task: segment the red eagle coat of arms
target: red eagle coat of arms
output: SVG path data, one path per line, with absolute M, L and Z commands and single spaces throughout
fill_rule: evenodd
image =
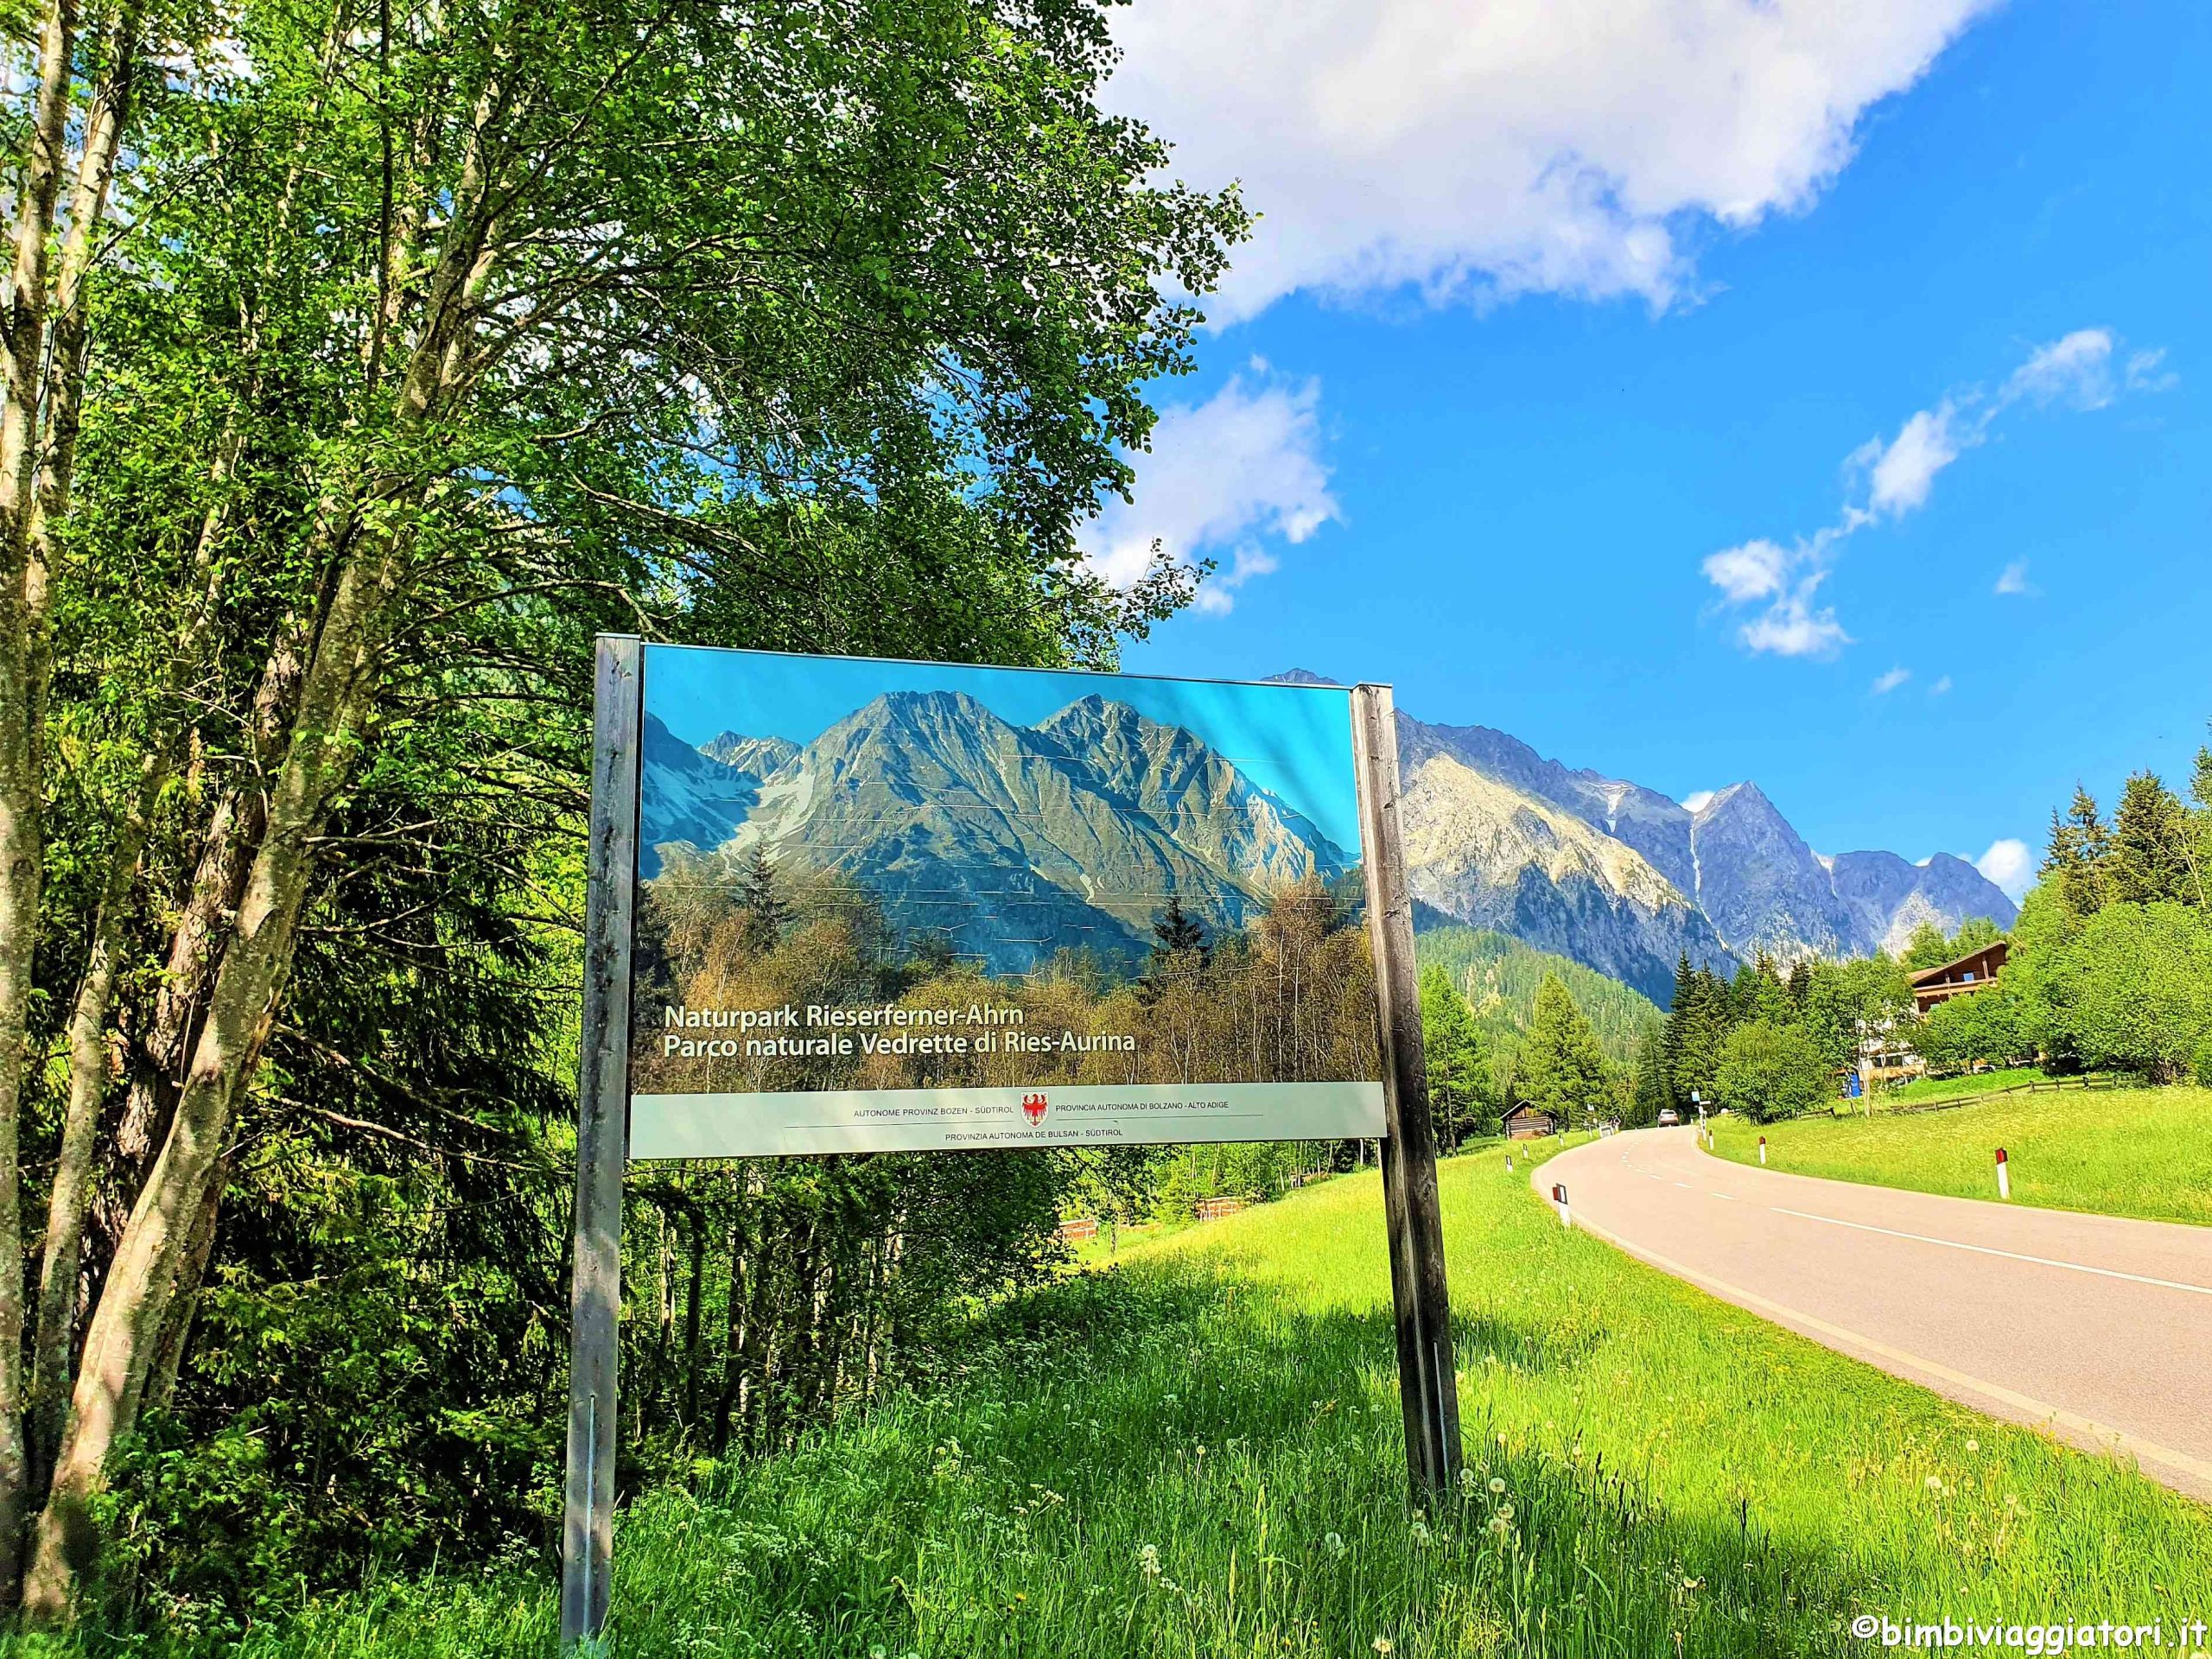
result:
M 1047 1097 L 1041 1092 L 1033 1092 L 1026 1095 L 1022 1102 L 1022 1109 L 1028 1121 L 1033 1125 L 1039 1123 L 1046 1116 L 1048 1108 Z

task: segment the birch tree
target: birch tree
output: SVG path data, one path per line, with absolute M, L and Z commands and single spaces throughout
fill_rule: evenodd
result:
M 1206 289 L 1243 221 L 1234 200 L 1147 184 L 1161 147 L 1091 103 L 1109 51 L 1095 10 L 937 0 L 888 10 L 840 0 L 730 8 L 685 0 L 241 4 L 122 146 L 135 16 L 117 19 L 111 73 L 72 125 L 73 14 L 54 0 L 20 203 L 0 449 L 0 1263 L 21 1259 L 16 1149 L 37 931 L 49 576 L 122 594 L 154 674 L 139 702 L 137 768 L 114 804 L 99 893 L 79 923 L 68 1097 L 52 1193 L 35 1365 L 53 1471 L 23 1602 L 35 1621 L 66 1618 L 112 1452 L 172 1374 L 239 1137 L 258 1102 L 302 934 L 359 850 L 348 815 L 371 766 L 397 766 L 484 699 L 573 703 L 592 617 L 744 643 L 868 650 L 929 631 L 940 653 L 1029 661 L 1095 658 L 1187 595 L 1190 574 L 1160 564 L 1132 589 L 1109 590 L 1079 563 L 1075 532 L 1150 429 L 1145 381 L 1184 368 L 1195 312 L 1165 296 Z M 94 226 L 118 155 L 130 208 L 112 302 L 60 330 L 38 298 L 67 282 L 78 226 Z M 0 1541 L 16 1538 L 25 1484 L 20 1284 L 0 1283 Z M 157 967 L 111 1140 L 100 1140 L 116 963 L 132 945 Z M 517 740 L 477 760 L 485 787 L 557 791 L 567 757 Z M 47 270 L 68 134 L 81 130 L 85 159 L 56 275 Z M 76 394 L 41 393 L 44 364 L 86 388 L 79 461 Z M 98 1279 L 78 1346 L 78 1287 Z

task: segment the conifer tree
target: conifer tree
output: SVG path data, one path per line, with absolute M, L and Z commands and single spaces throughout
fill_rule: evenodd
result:
M 2196 904 L 2200 899 L 2189 862 L 2189 823 L 2184 808 L 2156 773 L 2146 770 L 2133 774 L 2126 783 L 2113 827 L 2107 870 L 2106 897 L 2115 901 L 2148 903 L 2166 901 Z
M 1610 1097 L 1610 1072 L 1593 1029 L 1562 982 L 1555 976 L 1547 975 L 1538 992 L 1529 1036 L 1521 1052 L 1526 1099 L 1567 1123 L 1589 1111 L 1602 1109 Z
M 1155 943 L 1153 948 L 1155 959 L 1188 951 L 1205 952 L 1206 937 L 1203 925 L 1183 911 L 1179 897 L 1171 897 L 1167 908 L 1154 929 Z
M 1680 955 L 1668 1014 L 1660 1029 L 1657 1068 L 1661 1084 L 1668 1097 L 1662 1104 L 1675 1105 L 1676 1094 L 1675 1080 L 1689 1020 L 1697 997 L 1697 978 L 1685 950 Z
M 1168 906 L 1154 927 L 1154 940 L 1148 960 L 1137 988 L 1140 1001 L 1148 1007 L 1155 1004 L 1171 980 L 1202 972 L 1211 962 L 1211 949 L 1203 924 L 1183 910 L 1179 897 L 1171 896 Z
M 1813 970 L 1808 959 L 1801 958 L 1793 965 L 1787 984 L 1788 995 L 1792 1005 L 1801 1014 L 1806 1008 L 1813 983 Z
M 740 873 L 738 882 L 739 906 L 741 913 L 741 937 L 747 952 L 757 957 L 773 950 L 780 940 L 784 926 L 790 918 L 790 909 L 779 891 L 776 873 L 764 847 L 756 842 Z
M 1430 963 L 1421 971 L 1419 988 L 1427 1077 L 1437 1135 L 1448 1148 L 1456 1148 L 1483 1117 L 1488 1058 L 1482 1032 L 1471 1007 L 1442 964 Z
M 2054 812 L 2050 838 L 2043 872 L 2045 878 L 2055 880 L 2062 906 L 2073 917 L 2087 917 L 2101 908 L 2106 896 L 2106 867 L 2110 853 L 2110 834 L 2102 821 L 2097 804 L 2085 788 L 2078 785 L 2069 808 L 2064 816 Z
M 1670 1070 L 1667 1061 L 1663 1025 L 1649 1028 L 1639 1042 L 1634 1063 L 1630 1122 L 1633 1126 L 1646 1127 L 1656 1123 L 1660 1111 L 1674 1104 Z
M 1721 1046 L 1730 1028 L 1728 986 L 1708 969 L 1700 968 L 1694 971 L 1687 998 L 1677 1007 L 1681 1017 L 1674 1048 L 1673 1080 L 1677 1103 L 1688 1103 L 1693 1095 L 1709 1101 Z

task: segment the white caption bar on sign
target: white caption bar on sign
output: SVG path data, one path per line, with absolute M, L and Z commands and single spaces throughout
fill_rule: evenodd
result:
M 1093 1085 L 697 1094 L 639 1094 L 632 1103 L 629 1155 L 634 1160 L 887 1151 L 978 1150 L 1061 1146 L 1376 1138 L 1384 1130 L 1382 1085 L 1378 1082 Z

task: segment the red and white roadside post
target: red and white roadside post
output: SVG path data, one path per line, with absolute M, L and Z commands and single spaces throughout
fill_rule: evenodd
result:
M 1552 1198 L 1563 1227 L 1571 1228 L 1573 1224 L 1567 1195 L 1564 1184 L 1554 1182 L 1552 1190 Z
M 2006 1151 L 2001 1147 L 1996 1149 L 1995 1157 L 1996 1178 L 1999 1200 L 2009 1200 L 2010 1194 L 2009 1186 L 2008 1160 Z
M 1758 1141 L 1758 1157 L 1761 1166 L 1765 1166 L 1767 1163 L 1767 1141 L 1765 1136 L 1760 1135 Z

